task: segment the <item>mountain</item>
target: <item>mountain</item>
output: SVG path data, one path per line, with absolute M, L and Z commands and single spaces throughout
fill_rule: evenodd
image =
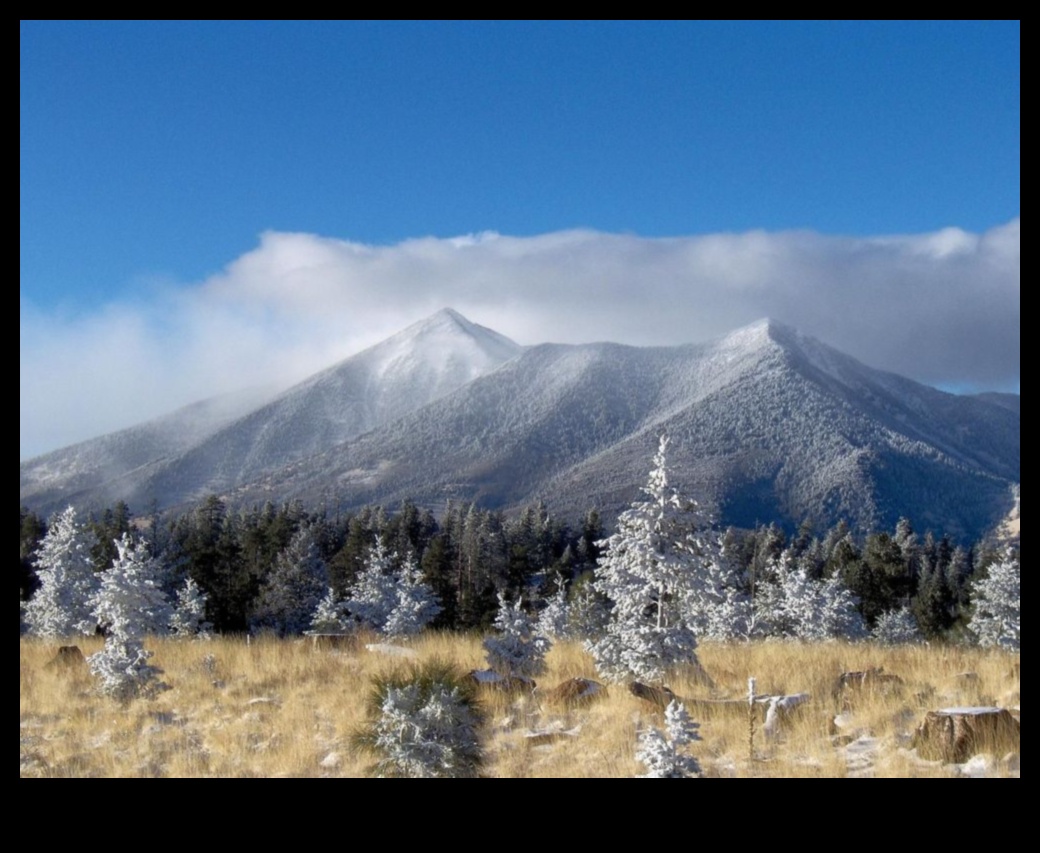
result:
M 256 409 L 276 394 L 278 389 L 260 386 L 194 403 L 148 422 L 59 449 L 20 463 L 20 487 L 22 499 L 52 511 L 69 502 L 78 503 L 92 500 L 93 496 L 110 492 L 117 498 L 121 496 L 118 489 L 110 489 L 107 484 L 130 481 L 147 476 L 147 472 L 195 446 L 228 424 Z
M 21 464 L 21 501 L 51 509 L 67 501 L 103 505 L 119 498 L 140 506 L 155 498 L 167 506 L 228 489 L 298 459 L 329 448 L 438 399 L 518 354 L 523 348 L 502 335 L 469 321 L 451 309 L 444 309 L 380 343 L 313 376 L 259 406 L 246 407 L 203 430 L 184 431 L 184 410 L 137 428 L 86 442 Z
M 407 496 L 436 510 L 453 498 L 506 509 L 542 498 L 553 512 L 571 519 L 595 505 L 609 521 L 638 495 L 661 431 L 668 432 L 672 483 L 701 502 L 724 525 L 777 521 L 793 526 L 808 518 L 822 528 L 843 518 L 860 530 L 889 528 L 904 514 L 919 529 L 940 529 L 960 539 L 975 539 L 1003 517 L 1013 501 L 1011 488 L 1020 478 L 1020 416 L 1013 395 L 955 396 L 870 367 L 783 324 L 764 320 L 703 345 L 640 348 L 608 343 L 519 347 L 447 310 L 317 376 L 213 434 L 140 480 L 131 493 L 137 501 L 158 494 L 166 504 L 195 499 L 205 490 L 217 490 L 239 503 L 293 498 L 350 508 L 377 502 L 392 506 Z
M 775 520 L 794 526 L 807 517 L 824 526 L 843 518 L 862 530 L 890 527 L 904 514 L 919 528 L 932 527 L 971 539 L 990 527 L 1007 510 L 1020 470 L 1019 416 L 1011 408 L 978 398 L 954 396 L 869 367 L 782 324 L 763 320 L 710 344 L 669 348 L 638 348 L 612 344 L 538 346 L 440 400 L 347 443 L 283 469 L 241 490 L 236 499 L 252 500 L 265 493 L 337 501 L 347 508 L 370 502 L 393 504 L 407 496 L 435 508 L 452 498 L 508 508 L 538 498 L 557 513 L 573 518 L 594 504 L 609 520 L 638 494 L 661 431 L 669 432 L 673 483 L 703 502 L 722 523 L 745 526 Z

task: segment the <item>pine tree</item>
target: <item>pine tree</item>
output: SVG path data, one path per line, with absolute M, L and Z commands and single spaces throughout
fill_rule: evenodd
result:
M 701 739 L 698 732 L 699 724 L 692 721 L 684 705 L 676 700 L 671 700 L 665 711 L 665 733 L 651 726 L 640 737 L 640 745 L 635 757 L 646 766 L 649 771 L 640 778 L 689 778 L 698 776 L 701 771 L 698 760 L 681 749 L 690 743 Z
M 396 601 L 382 629 L 388 635 L 394 637 L 413 635 L 419 633 L 440 613 L 441 609 L 437 596 L 424 581 L 413 554 L 409 553 L 396 577 Z
M 311 617 L 309 632 L 317 634 L 336 634 L 347 633 L 351 628 L 346 602 L 337 597 L 333 588 L 329 587 L 326 595 L 322 598 Z
M 91 553 L 95 543 L 94 535 L 77 524 L 75 509 L 70 506 L 55 518 L 39 546 L 35 560 L 40 587 L 26 606 L 26 620 L 31 632 L 37 636 L 53 638 L 67 637 L 77 633 L 93 635 L 97 625 L 89 600 L 99 587 L 99 580 L 94 571 Z
M 567 599 L 568 591 L 562 575 L 557 574 L 557 592 L 547 599 L 546 605 L 539 613 L 537 623 L 537 634 L 552 639 L 568 639 L 570 635 L 570 610 Z
M 88 658 L 91 670 L 99 680 L 101 692 L 122 700 L 151 695 L 166 686 L 157 681 L 161 670 L 146 663 L 153 654 L 142 647 L 145 635 L 164 633 L 174 614 L 162 586 L 163 569 L 159 561 L 149 555 L 146 546 L 133 543 L 129 535 L 125 534 L 116 542 L 117 556 L 112 568 L 103 574 L 100 587 L 90 601 L 97 621 L 107 632 L 104 649 Z
M 397 588 L 393 566 L 396 555 L 388 552 L 383 539 L 379 538 L 369 552 L 365 560 L 363 569 L 348 590 L 346 601 L 347 609 L 355 619 L 370 629 L 382 632 L 397 602 Z
M 646 499 L 636 502 L 618 518 L 618 532 L 600 544 L 604 547 L 596 574 L 595 588 L 614 604 L 605 635 L 585 643 L 603 676 L 617 681 L 631 677 L 660 682 L 668 668 L 679 663 L 697 664 L 695 634 L 684 618 L 683 605 L 696 588 L 697 541 L 691 539 L 693 507 L 668 486 L 666 467 L 667 438 L 662 435 L 645 491 Z
M 309 627 L 312 616 L 328 585 L 327 570 L 311 526 L 299 528 L 285 549 L 278 554 L 274 568 L 263 585 L 252 619 L 252 628 L 272 630 L 282 636 L 301 634 Z
M 547 637 L 536 634 L 532 618 L 523 611 L 520 598 L 511 607 L 502 592 L 498 594 L 499 608 L 494 626 L 499 633 L 485 638 L 483 643 L 489 667 L 499 675 L 526 678 L 540 674 L 545 668 L 544 657 L 553 644 Z
M 988 577 L 973 582 L 974 612 L 969 624 L 970 629 L 984 646 L 999 646 L 1016 652 L 1020 652 L 1020 559 L 1009 549 L 1003 559 L 990 565 L 988 569 Z
M 171 630 L 177 637 L 199 637 L 205 639 L 209 637 L 209 633 L 212 629 L 212 625 L 206 621 L 206 608 L 208 597 L 199 587 L 190 576 L 178 590 L 176 602 L 171 619 Z

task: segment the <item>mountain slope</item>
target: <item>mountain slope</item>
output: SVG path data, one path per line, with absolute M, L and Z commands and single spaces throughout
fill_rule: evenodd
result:
M 106 476 L 92 475 L 82 484 L 62 476 L 60 467 L 49 480 L 47 492 L 31 488 L 40 479 L 36 459 L 22 465 L 22 499 L 48 506 L 54 502 L 53 494 L 62 493 L 100 505 L 121 498 L 141 505 L 156 497 L 163 506 L 183 502 L 213 491 L 222 491 L 307 455 L 311 455 L 397 418 L 452 391 L 518 354 L 523 348 L 502 335 L 471 322 L 451 309 L 444 309 L 376 345 L 308 378 L 275 398 L 200 435 L 186 435 L 176 446 L 144 447 L 133 455 L 133 462 L 105 470 Z
M 634 348 L 612 344 L 539 346 L 433 404 L 334 449 L 291 466 L 241 491 L 241 499 L 265 493 L 334 498 L 345 506 L 412 498 L 435 507 L 452 497 L 508 507 L 539 497 L 556 511 L 573 517 L 595 503 L 609 519 L 636 495 L 661 429 L 670 432 L 674 482 L 710 505 L 724 523 L 782 520 L 793 525 L 808 517 L 822 526 L 843 517 L 862 529 L 893 524 L 899 516 L 968 537 L 977 535 L 1007 508 L 1010 484 L 1019 478 L 1019 418 L 1011 409 L 971 397 L 956 397 L 868 367 L 781 324 L 761 321 L 709 345 L 668 348 Z
M 708 344 L 642 348 L 611 344 L 519 346 L 447 309 L 318 375 L 161 459 L 123 468 L 121 477 L 59 499 L 99 505 L 120 497 L 142 507 L 154 496 L 164 505 L 184 504 L 215 490 L 236 502 L 300 499 L 352 508 L 369 502 L 393 505 L 407 497 L 436 509 L 452 498 L 508 508 L 538 498 L 569 519 L 596 505 L 609 521 L 637 495 L 662 430 L 671 435 L 670 460 L 673 483 L 705 504 L 721 523 L 744 526 L 776 520 L 793 526 L 808 518 L 823 528 L 842 518 L 861 530 L 889 528 L 904 514 L 920 529 L 931 527 L 964 540 L 978 538 L 1009 511 L 1020 475 L 1020 414 L 1014 395 L 954 396 L 875 369 L 777 322 L 761 321 Z

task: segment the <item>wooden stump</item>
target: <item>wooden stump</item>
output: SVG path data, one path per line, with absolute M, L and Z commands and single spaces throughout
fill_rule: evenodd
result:
M 962 763 L 978 752 L 989 752 L 997 754 L 1020 750 L 1020 723 L 1007 710 L 994 707 L 954 707 L 928 712 L 923 723 L 916 730 L 912 744 L 922 758 L 947 762 Z

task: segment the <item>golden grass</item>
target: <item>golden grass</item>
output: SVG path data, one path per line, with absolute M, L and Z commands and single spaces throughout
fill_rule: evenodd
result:
M 48 668 L 58 644 L 26 639 L 20 640 L 20 775 L 24 777 L 135 777 L 258 776 L 352 777 L 364 775 L 368 760 L 350 750 L 350 735 L 362 722 L 371 676 L 401 666 L 401 659 L 365 650 L 365 638 L 345 649 L 317 648 L 308 640 L 222 638 L 203 643 L 156 639 L 149 644 L 170 688 L 156 698 L 123 705 L 96 695 L 89 671 Z M 990 704 L 1018 708 L 1018 659 L 996 651 L 944 646 L 884 648 L 870 645 L 765 643 L 701 645 L 700 659 L 714 686 L 698 681 L 693 672 L 675 672 L 669 686 L 688 703 L 692 718 L 700 722 L 702 740 L 692 746 L 706 777 L 937 777 L 959 775 L 958 767 L 919 760 L 909 748 L 909 736 L 928 710 L 954 705 Z M 539 690 L 529 696 L 485 692 L 487 713 L 486 777 L 630 777 L 644 771 L 634 757 L 639 730 L 662 723 L 662 713 L 618 685 L 611 685 L 603 697 L 582 708 L 552 707 Z M 776 739 L 765 738 L 758 709 L 753 759 L 749 761 L 747 708 L 717 700 L 745 698 L 749 675 L 756 676 L 758 694 L 809 692 L 813 698 L 789 716 Z M 410 644 L 420 659 L 452 659 L 463 671 L 485 666 L 480 637 L 429 632 Z M 550 687 L 572 677 L 597 678 L 593 662 L 577 643 L 561 643 L 550 652 L 540 684 Z M 904 681 L 897 689 L 868 689 L 843 700 L 833 694 L 839 673 L 879 666 Z M 1019 777 L 1019 758 L 997 755 L 987 764 L 986 775 Z M 86 655 L 101 647 L 96 638 L 76 641 Z

